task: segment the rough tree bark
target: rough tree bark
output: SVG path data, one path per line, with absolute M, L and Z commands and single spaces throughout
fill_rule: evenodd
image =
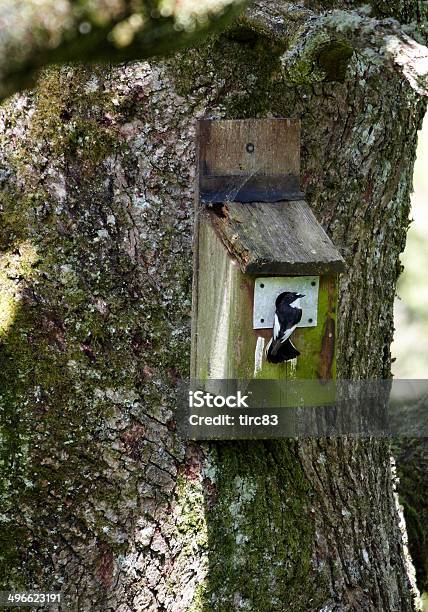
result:
M 291 20 L 314 20 L 324 8 L 351 10 L 353 2 L 307 2 L 305 7 L 263 0 L 223 36 L 167 60 L 109 68 L 67 67 L 46 71 L 35 92 L 13 98 L 1 110 L 0 338 L 3 488 L 1 549 L 2 587 L 63 589 L 73 610 L 262 611 L 309 610 L 412 610 L 412 598 L 387 442 L 372 440 L 330 440 L 184 444 L 175 435 L 176 384 L 189 373 L 192 230 L 195 120 L 199 117 L 297 116 L 302 119 L 303 186 L 313 210 L 348 262 L 348 271 L 342 280 L 339 313 L 339 375 L 344 378 L 389 378 L 393 301 L 407 225 L 415 148 L 425 104 L 404 72 L 375 60 L 372 46 L 351 55 L 352 41 L 330 44 L 327 64 L 308 69 L 321 57 L 305 48 L 294 62 Z M 423 20 L 423 2 L 373 2 L 379 18 L 389 14 L 405 22 Z

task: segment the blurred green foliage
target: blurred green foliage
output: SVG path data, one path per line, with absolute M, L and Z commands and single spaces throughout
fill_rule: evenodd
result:
M 393 371 L 395 378 L 404 378 L 423 379 L 428 378 L 428 118 L 426 118 L 420 134 L 414 178 L 414 193 L 412 199 L 412 222 L 409 229 L 406 248 L 401 258 L 404 270 L 398 282 L 397 297 L 395 308 L 395 333 L 392 354 L 396 359 L 393 365 Z

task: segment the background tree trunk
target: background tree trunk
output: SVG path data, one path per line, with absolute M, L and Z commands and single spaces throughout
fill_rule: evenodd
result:
M 12 100 L 2 108 L 0 303 L 1 408 L 3 415 L 2 587 L 63 589 L 75 610 L 208 610 L 411 610 L 412 601 L 387 442 L 372 440 L 330 440 L 184 444 L 175 436 L 176 385 L 189 371 L 195 120 L 199 117 L 298 116 L 302 121 L 302 186 L 316 215 L 347 261 L 348 271 L 342 279 L 339 313 L 339 377 L 356 378 L 389 378 L 395 285 L 400 268 L 398 257 L 404 246 L 417 135 L 426 106 L 400 75 L 375 64 L 363 53 L 352 56 L 344 82 L 291 83 L 280 58 L 289 45 L 255 17 L 199 48 L 160 62 L 131 64 L 115 68 L 68 67 L 47 71 L 35 92 Z M 257 7 L 267 15 L 276 3 L 264 2 Z

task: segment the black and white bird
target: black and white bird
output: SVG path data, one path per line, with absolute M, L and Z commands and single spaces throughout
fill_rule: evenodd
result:
M 266 348 L 267 357 L 267 361 L 271 363 L 279 363 L 293 359 L 301 354 L 292 343 L 290 337 L 300 321 L 302 316 L 302 310 L 300 300 L 304 295 L 299 293 L 291 292 L 283 292 L 277 298 L 275 304 L 276 308 L 273 331 L 273 335 Z

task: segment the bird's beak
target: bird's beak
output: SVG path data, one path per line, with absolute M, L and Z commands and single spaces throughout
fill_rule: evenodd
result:
M 298 294 L 299 299 L 300 298 L 305 297 L 305 294 Z

